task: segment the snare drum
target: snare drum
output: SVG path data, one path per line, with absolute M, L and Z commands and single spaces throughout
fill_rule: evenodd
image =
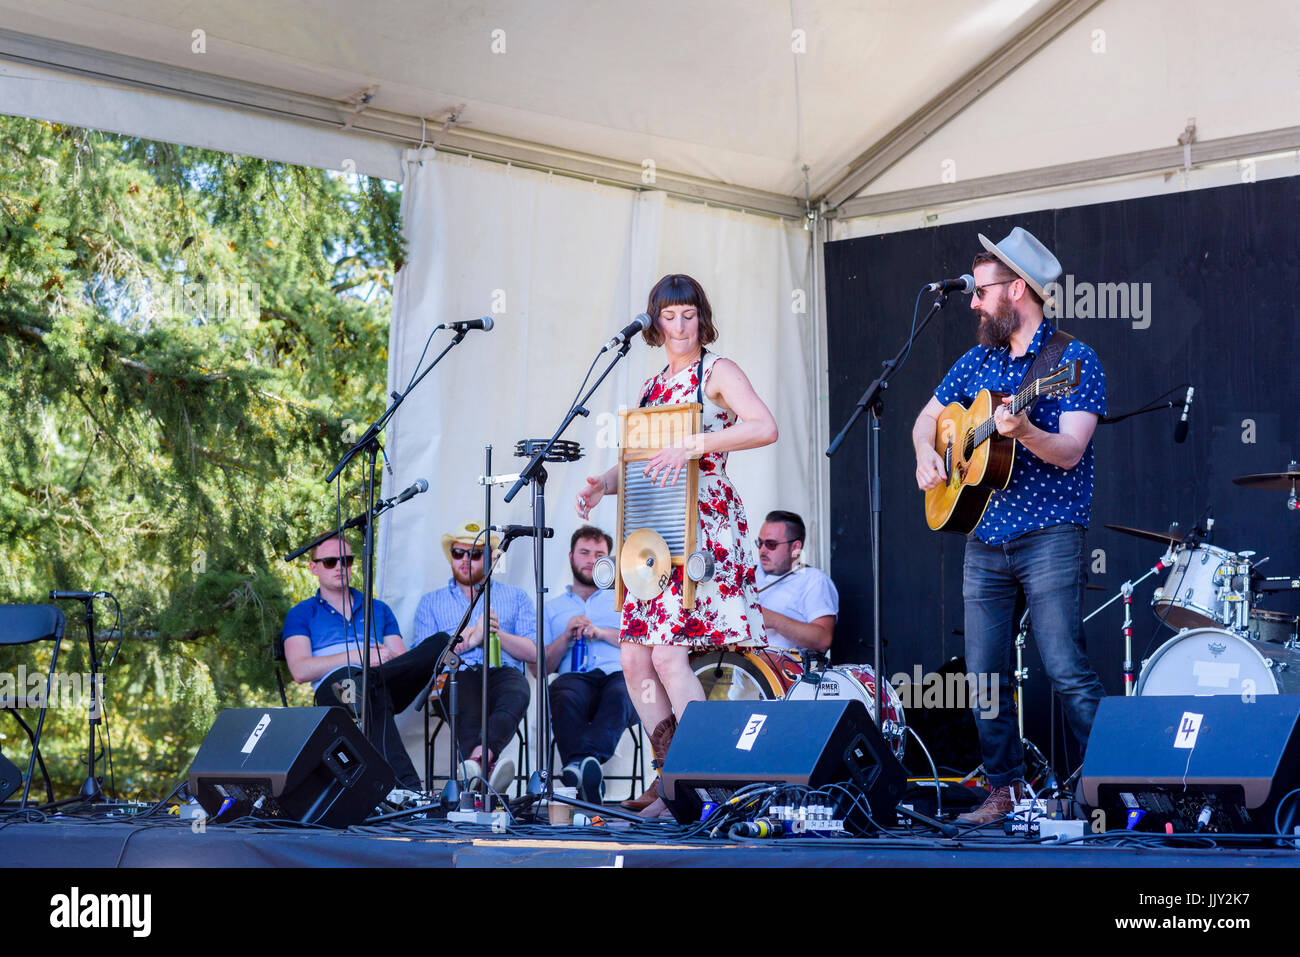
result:
M 1281 644 L 1296 643 L 1300 638 L 1300 619 L 1296 615 L 1256 608 L 1250 611 L 1248 636 L 1254 640 Z
M 785 694 L 786 700 L 834 700 L 855 698 L 865 705 L 869 714 L 873 713 L 876 687 L 873 669 L 868 664 L 835 666 L 815 675 L 804 675 Z M 882 707 L 882 735 L 898 759 L 902 760 L 906 744 L 906 724 L 902 703 L 896 691 L 889 683 L 884 682 L 885 695 Z
M 1236 695 L 1245 698 L 1252 695 L 1300 692 L 1300 654 L 1284 646 L 1257 643 L 1239 635 L 1219 629 L 1206 628 L 1184 631 L 1165 642 L 1143 666 L 1137 685 L 1137 695 Z
M 1244 634 L 1248 627 L 1250 591 L 1250 564 L 1247 557 L 1210 545 L 1180 545 L 1174 552 L 1174 565 L 1163 587 L 1154 592 L 1152 602 L 1157 616 L 1166 624 L 1175 629 L 1224 627 Z
M 786 692 L 803 674 L 802 662 L 796 653 L 772 648 L 756 650 L 708 652 L 694 653 L 690 657 L 692 669 L 703 685 L 707 700 L 777 700 L 783 698 Z

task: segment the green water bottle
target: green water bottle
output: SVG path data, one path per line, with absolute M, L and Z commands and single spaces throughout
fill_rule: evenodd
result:
M 501 647 L 499 634 L 494 630 L 489 633 L 488 644 L 488 663 L 490 667 L 501 667 Z

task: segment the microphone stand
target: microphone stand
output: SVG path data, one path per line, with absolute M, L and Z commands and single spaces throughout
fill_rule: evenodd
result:
M 881 492 L 879 453 L 879 437 L 884 408 L 883 396 L 890 380 L 900 369 L 916 338 L 947 301 L 948 292 L 941 291 L 922 320 L 893 359 L 882 363 L 883 370 L 870 384 L 856 404 L 854 412 L 832 441 L 825 453 L 828 458 L 833 457 L 849 432 L 864 412 L 870 409 L 872 416 L 872 427 L 868 445 L 868 480 L 870 492 L 871 512 L 870 516 L 872 568 L 874 656 L 874 666 L 877 688 L 883 680 L 881 620 L 881 572 L 880 568 Z M 881 695 L 877 694 L 872 703 L 872 716 L 879 729 L 881 718 Z
M 591 414 L 585 405 L 616 365 L 625 357 L 631 346 L 632 337 L 628 336 L 620 345 L 615 355 L 586 393 L 570 406 L 559 427 L 548 441 L 531 443 L 537 449 L 503 500 L 508 504 L 526 484 L 533 483 L 533 523 L 536 601 L 536 656 L 538 678 L 537 722 L 538 728 L 536 778 L 530 778 L 528 789 L 530 794 L 545 795 L 548 800 L 553 796 L 553 783 L 550 771 L 551 733 L 548 718 L 548 687 L 545 670 L 543 541 L 546 534 L 544 485 L 546 478 L 544 465 L 556 444 L 575 418 Z
M 442 358 L 465 338 L 467 330 L 459 329 L 452 340 L 410 384 L 404 392 L 393 391 L 390 395 L 393 401 L 384 412 L 343 456 L 326 477 L 326 484 L 333 482 L 352 459 L 361 453 L 365 452 L 365 464 L 363 470 L 365 516 L 375 515 L 375 480 L 377 468 L 377 458 L 381 449 L 378 439 L 379 435 L 405 399 Z M 366 520 L 363 553 L 363 621 L 364 639 L 361 665 L 362 675 L 360 701 L 363 735 L 368 737 L 370 729 L 369 696 L 370 651 L 373 616 L 374 588 L 373 575 L 374 553 L 374 521 Z
M 450 751 L 453 771 L 452 780 L 456 780 L 460 762 L 456 759 L 459 749 L 457 733 L 457 676 L 461 662 L 460 656 L 454 649 L 461 644 L 463 631 L 467 626 L 480 599 L 490 587 L 489 583 L 497 565 L 507 550 L 510 539 L 503 536 L 500 556 L 495 557 L 486 571 L 483 580 L 476 585 L 471 586 L 471 597 L 468 605 L 424 688 L 417 697 L 417 710 L 424 711 L 436 685 L 437 679 L 444 669 L 449 668 L 449 699 L 448 720 L 451 728 L 452 742 Z M 484 614 L 485 628 L 490 627 L 490 606 L 485 605 Z M 489 525 L 484 548 L 490 549 L 491 530 Z M 485 629 L 481 647 L 486 648 L 489 632 Z M 486 721 L 484 720 L 483 749 L 486 756 Z M 487 781 L 482 781 L 481 786 L 486 797 Z M 484 657 L 484 675 L 487 669 L 487 655 L 485 650 Z

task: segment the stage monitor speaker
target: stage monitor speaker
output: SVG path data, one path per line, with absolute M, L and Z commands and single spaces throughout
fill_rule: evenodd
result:
M 698 822 L 705 801 L 723 804 L 740 788 L 752 783 L 797 784 L 815 788 L 854 781 L 865 794 L 874 819 L 882 825 L 890 821 L 906 783 L 906 773 L 880 735 L 864 704 L 854 699 L 794 701 L 706 701 L 689 703 L 682 716 L 661 773 L 661 792 L 678 823 Z
M 1081 774 L 1081 796 L 1086 805 L 1104 810 L 1106 829 L 1124 829 L 1132 816 L 1137 830 L 1163 832 L 1166 821 L 1183 833 L 1197 830 L 1274 833 L 1274 814 L 1282 797 L 1300 784 L 1300 695 L 1261 695 L 1244 701 L 1239 695 L 1181 696 L 1103 697 L 1094 721 Z M 1288 819 L 1296 806 L 1295 797 L 1288 801 Z
M 0 751 L 0 802 L 7 800 L 21 785 L 23 780 L 21 771 Z
M 189 790 L 215 823 L 246 816 L 283 819 L 333 827 L 346 827 L 363 821 L 395 786 L 394 771 L 341 707 L 226 709 L 218 717 L 196 755 L 189 773 Z

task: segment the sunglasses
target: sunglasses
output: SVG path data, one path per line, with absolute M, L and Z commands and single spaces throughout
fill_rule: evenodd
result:
M 1013 279 L 1003 280 L 989 283 L 982 285 L 976 286 L 974 290 L 974 298 L 980 300 L 986 296 L 988 288 L 994 286 L 1011 283 L 1017 280 Z
M 791 543 L 796 540 L 784 540 L 782 541 L 757 538 L 755 541 L 759 549 L 775 550 L 779 545 Z
M 317 559 L 318 563 L 328 570 L 333 570 L 341 560 L 344 564 L 344 568 L 350 568 L 354 561 L 354 556 L 346 556 L 341 559 L 337 557 L 328 557 Z
M 463 560 L 468 554 L 472 561 L 481 561 L 483 556 L 483 548 L 466 549 L 453 546 L 450 550 L 452 558 L 457 561 Z

